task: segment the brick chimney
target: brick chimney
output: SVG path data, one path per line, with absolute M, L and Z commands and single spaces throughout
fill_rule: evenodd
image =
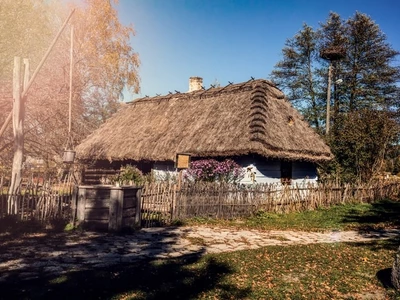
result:
M 199 77 L 190 77 L 189 80 L 189 92 L 195 91 L 197 90 L 201 90 L 202 88 L 203 78 Z

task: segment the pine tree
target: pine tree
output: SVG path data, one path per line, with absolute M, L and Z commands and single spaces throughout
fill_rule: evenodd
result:
M 397 93 L 396 83 L 400 78 L 399 66 L 391 66 L 399 52 L 394 50 L 386 41 L 386 37 L 377 24 L 367 15 L 357 12 L 354 16 L 347 21 L 347 34 L 348 38 L 347 53 L 344 69 L 345 82 L 348 82 L 347 101 L 349 111 L 353 111 L 362 108 L 377 108 L 386 110 L 399 105 L 396 103 Z
M 285 91 L 288 99 L 296 105 L 317 130 L 320 126 L 321 113 L 320 104 L 318 100 L 318 79 L 315 74 L 316 70 L 314 64 L 318 54 L 317 41 L 318 43 L 318 34 L 308 25 L 304 24 L 302 30 L 297 33 L 294 37 L 286 41 L 284 49 L 282 50 L 284 59 L 277 63 L 272 73 L 272 80 L 276 83 Z
M 366 180 L 378 171 L 389 145 L 397 138 L 399 130 L 396 122 L 400 104 L 398 100 L 399 92 L 398 84 L 400 77 L 400 67 L 393 64 L 399 53 L 388 44 L 385 36 L 374 21 L 367 15 L 357 12 L 353 16 L 344 22 L 337 13 L 330 13 L 326 22 L 316 31 L 311 34 L 308 26 L 304 25 L 302 30 L 286 43 L 283 51 L 283 60 L 278 63 L 271 75 L 272 79 L 282 88 L 296 107 L 300 109 L 310 124 L 320 131 L 326 111 L 326 101 L 328 70 L 328 62 L 323 60 L 318 54 L 327 49 L 340 49 L 344 55 L 340 60 L 333 62 L 333 116 L 330 121 L 333 125 L 333 129 L 326 138 L 337 160 L 333 164 L 335 170 L 348 179 L 357 177 Z M 374 119 L 379 117 L 379 122 Z

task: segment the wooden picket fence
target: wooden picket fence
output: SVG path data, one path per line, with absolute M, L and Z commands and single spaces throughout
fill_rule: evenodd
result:
M 167 225 L 171 223 L 174 218 L 174 211 L 177 192 L 177 185 L 173 184 L 165 183 L 146 183 L 143 187 L 141 199 L 141 221 L 143 227 L 151 227 Z
M 180 186 L 175 184 L 163 183 L 146 184 L 143 189 L 142 198 L 142 226 L 147 227 L 159 226 L 169 224 L 175 220 L 182 220 L 195 217 L 216 218 L 230 219 L 250 216 L 260 211 L 279 213 L 286 213 L 317 209 L 323 207 L 328 207 L 336 204 L 370 202 L 386 199 L 397 199 L 400 193 L 400 181 L 378 181 L 365 184 L 342 184 L 333 183 L 305 184 L 293 186 L 284 186 L 276 184 L 267 184 L 248 186 L 244 186 L 216 183 L 199 183 L 193 184 L 187 183 Z
M 182 220 L 195 217 L 231 219 L 250 216 L 261 211 L 279 213 L 286 213 L 317 209 L 321 207 L 328 207 L 336 204 L 368 202 L 378 201 L 384 199 L 398 199 L 400 192 L 400 181 L 378 181 L 366 184 L 339 184 L 335 183 L 305 184 L 293 186 L 285 186 L 274 184 L 269 184 L 245 186 L 216 183 L 187 183 L 180 185 L 169 183 L 148 183 L 143 186 L 141 201 L 141 218 L 143 227 L 150 227 L 168 225 L 177 220 Z M 4 178 L 0 177 L 0 218 L 10 214 L 9 203 L 13 196 L 16 200 L 17 206 L 16 212 L 11 212 L 23 220 L 34 219 L 43 222 L 59 218 L 71 219 L 74 185 L 70 177 L 59 182 L 49 179 L 40 182 L 33 179 L 27 180 L 20 186 L 19 193 L 15 195 L 9 195 L 7 186 L 4 182 Z
M 0 217 L 4 217 L 8 215 L 15 215 L 21 220 L 36 220 L 41 222 L 45 222 L 56 219 L 63 219 L 68 220 L 71 216 L 71 208 L 74 186 L 71 176 L 67 176 L 63 181 L 57 181 L 51 178 L 40 180 L 33 178 L 26 179 L 20 184 L 17 194 L 8 194 L 9 187 L 5 182 L 4 177 L 0 177 Z

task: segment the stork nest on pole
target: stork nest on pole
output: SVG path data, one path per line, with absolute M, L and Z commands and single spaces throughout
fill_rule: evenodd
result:
M 344 47 L 338 46 L 332 46 L 325 49 L 320 52 L 320 57 L 327 60 L 331 61 L 343 59 L 346 55 L 346 51 Z

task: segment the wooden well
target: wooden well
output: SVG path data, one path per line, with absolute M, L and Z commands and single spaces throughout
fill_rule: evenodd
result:
M 127 186 L 120 187 L 100 185 L 95 185 L 91 186 L 79 186 L 78 188 L 74 212 L 74 219 L 81 223 L 84 228 L 95 230 L 106 230 L 116 232 L 126 229 L 133 229 L 139 227 L 141 223 L 141 187 Z

